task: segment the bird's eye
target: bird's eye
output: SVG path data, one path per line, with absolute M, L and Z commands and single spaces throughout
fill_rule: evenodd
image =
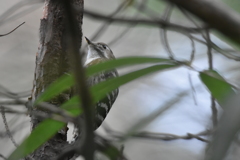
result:
M 107 46 L 106 45 L 102 45 L 104 49 L 107 49 Z

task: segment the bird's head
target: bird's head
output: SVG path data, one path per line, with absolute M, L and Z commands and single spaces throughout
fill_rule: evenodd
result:
M 112 50 L 104 43 L 100 42 L 96 43 L 91 41 L 86 37 L 85 38 L 88 44 L 88 52 L 87 59 L 91 59 L 100 58 L 111 60 L 109 59 L 115 59 L 115 55 L 114 57 Z

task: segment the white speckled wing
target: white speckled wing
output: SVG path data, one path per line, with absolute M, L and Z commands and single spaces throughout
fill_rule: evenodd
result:
M 111 92 L 107 94 L 106 95 L 103 99 L 96 103 L 95 108 L 96 115 L 95 113 L 95 118 L 94 123 L 95 121 L 94 128 L 95 129 L 97 129 L 102 123 L 106 117 L 116 99 L 118 95 L 119 90 L 117 89 L 116 89 Z M 115 70 L 110 70 L 112 71 L 103 72 L 94 76 L 89 78 L 88 81 L 89 86 L 92 86 L 99 83 L 103 81 L 105 81 L 110 78 L 117 77 L 118 75 L 117 71 Z

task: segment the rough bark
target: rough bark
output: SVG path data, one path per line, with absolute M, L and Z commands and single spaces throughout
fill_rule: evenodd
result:
M 43 18 L 41 19 L 40 30 L 40 43 L 36 57 L 36 65 L 32 93 L 30 101 L 33 103 L 36 98 L 53 82 L 64 74 L 70 70 L 69 57 L 67 53 L 66 42 L 65 8 L 59 0 L 46 0 L 44 5 Z M 68 143 L 66 142 L 67 136 L 66 129 L 54 135 L 56 136 L 54 137 L 37 150 L 31 155 L 35 160 L 43 160 L 56 157 Z M 70 92 L 65 92 L 48 102 L 58 106 L 70 98 Z M 78 27 L 78 32 L 79 40 L 80 41 L 76 42 L 80 50 L 81 45 L 82 29 L 82 19 L 83 15 L 81 11 L 81 13 L 77 15 Z M 34 116 L 31 116 L 32 129 L 36 127 L 40 122 L 41 120 Z M 83 8 L 83 0 L 71 0 L 71 3 L 78 7 Z M 31 109 L 36 111 L 43 112 L 36 108 L 32 107 Z

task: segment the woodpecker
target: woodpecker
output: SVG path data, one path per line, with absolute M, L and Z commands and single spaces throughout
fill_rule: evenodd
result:
M 85 37 L 86 40 L 88 44 L 88 51 L 86 61 L 84 65 L 86 67 L 110 60 L 115 59 L 115 57 L 112 51 L 106 44 L 101 42 L 97 43 L 92 42 L 87 38 Z M 119 92 L 118 88 L 105 95 L 105 97 L 101 100 L 96 103 L 94 107 L 94 130 L 96 130 L 102 123 L 106 117 L 117 97 Z M 116 69 L 115 69 L 108 71 L 104 71 L 88 78 L 86 83 L 90 86 L 92 86 L 99 83 L 100 82 L 105 81 L 110 78 L 117 77 L 118 73 Z

